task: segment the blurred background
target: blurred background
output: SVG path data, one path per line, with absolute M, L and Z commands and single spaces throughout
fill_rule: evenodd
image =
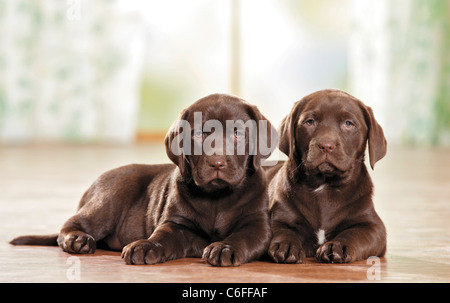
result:
M 446 0 L 313 0 L 97 0 L 0 0 L 0 145 L 39 143 L 128 143 L 160 141 L 181 110 L 205 95 L 218 92 L 238 95 L 259 107 L 269 120 L 277 125 L 297 100 L 314 91 L 327 88 L 338 88 L 349 92 L 372 107 L 391 145 L 422 146 L 450 146 L 450 1 Z
M 180 111 L 211 92 L 235 94 L 258 106 L 262 113 L 277 127 L 296 101 L 317 90 L 332 88 L 345 90 L 372 107 L 388 141 L 388 155 L 370 172 L 375 184 L 374 204 L 388 231 L 388 274 L 382 278 L 394 281 L 448 281 L 450 266 L 450 202 L 450 0 L 119 0 L 0 0 L 0 257 L 0 281 L 31 281 L 29 267 L 42 272 L 42 251 L 22 250 L 8 245 L 8 241 L 21 234 L 49 234 L 59 230 L 63 222 L 72 215 L 82 194 L 100 174 L 115 167 L 131 163 L 169 163 L 162 140 Z M 66 277 L 65 261 L 57 249 L 46 253 L 45 274 Z M 271 159 L 283 158 L 276 151 Z M 39 274 L 33 279 L 45 281 Z M 62 264 L 58 272 L 54 264 Z

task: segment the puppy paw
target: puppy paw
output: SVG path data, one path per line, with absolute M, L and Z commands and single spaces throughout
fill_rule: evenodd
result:
M 164 251 L 162 245 L 158 243 L 151 242 L 148 240 L 139 240 L 129 244 L 123 248 L 121 258 L 128 264 L 136 265 L 151 264 L 162 263 L 166 261 Z
M 287 241 L 275 241 L 270 244 L 268 253 L 273 260 L 278 263 L 287 263 L 291 264 L 296 263 L 303 263 L 306 256 L 305 252 L 299 244 Z
M 317 250 L 316 254 L 316 258 L 319 262 L 328 263 L 347 263 L 352 262 L 353 256 L 352 250 L 349 246 L 344 244 L 339 241 L 329 241 L 320 246 Z
M 96 248 L 96 242 L 94 238 L 88 234 L 81 231 L 72 231 L 63 236 L 61 235 L 59 236 L 58 241 L 59 246 L 65 251 L 70 253 L 85 254 L 91 254 L 95 252 Z
M 229 266 L 238 266 L 244 262 L 244 258 L 241 252 L 229 245 L 222 242 L 214 242 L 205 248 L 202 257 L 205 261 L 211 265 L 224 267 Z

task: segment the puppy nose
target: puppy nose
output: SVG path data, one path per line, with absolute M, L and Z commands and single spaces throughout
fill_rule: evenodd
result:
M 214 158 L 208 159 L 208 164 L 209 164 L 211 168 L 213 168 L 217 170 L 220 170 L 224 168 L 226 164 L 226 163 L 225 159 L 213 157 Z
M 318 145 L 320 150 L 325 153 L 329 153 L 333 152 L 336 146 L 332 143 L 329 141 L 320 141 Z

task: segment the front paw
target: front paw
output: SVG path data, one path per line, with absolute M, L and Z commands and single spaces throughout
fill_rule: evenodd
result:
M 273 260 L 278 263 L 287 263 L 291 264 L 296 263 L 303 263 L 306 256 L 305 252 L 300 245 L 300 244 L 288 241 L 274 241 L 270 244 L 268 253 Z
M 87 254 L 91 254 L 95 252 L 96 248 L 96 242 L 94 238 L 90 235 L 82 231 L 73 231 L 64 235 L 60 234 L 58 238 L 58 243 L 61 248 L 65 251 L 70 253 Z
M 320 246 L 317 250 L 316 254 L 316 258 L 319 262 L 328 263 L 348 263 L 352 261 L 353 257 L 353 252 L 352 248 L 344 244 L 339 241 L 329 241 Z
M 222 242 L 214 242 L 205 248 L 203 254 L 202 258 L 211 265 L 216 266 L 238 266 L 244 262 L 243 254 L 239 251 L 231 246 Z
M 139 240 L 129 244 L 123 248 L 121 258 L 128 264 L 138 265 L 149 264 L 153 264 L 165 262 L 166 260 L 163 248 L 161 244 L 152 242 L 148 240 Z

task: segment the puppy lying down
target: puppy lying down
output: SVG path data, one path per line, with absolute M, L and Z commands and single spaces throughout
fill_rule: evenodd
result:
M 165 141 L 167 154 L 174 164 L 152 165 L 133 164 L 117 168 L 104 173 L 91 186 L 82 197 L 76 214 L 67 220 L 58 234 L 43 236 L 23 236 L 10 241 L 15 245 L 59 245 L 65 252 L 83 254 L 94 253 L 97 242 L 102 242 L 113 250 L 122 250 L 122 257 L 127 264 L 153 264 L 184 257 L 202 257 L 210 264 L 216 266 L 236 266 L 256 259 L 266 252 L 271 236 L 267 209 L 268 199 L 267 180 L 261 168 L 261 161 L 269 156 L 271 149 L 262 154 L 261 143 L 270 147 L 270 135 L 276 132 L 257 108 L 238 98 L 228 95 L 214 94 L 199 100 L 182 112 L 167 134 Z M 255 121 L 241 128 L 242 123 L 227 123 L 227 121 Z M 266 129 L 262 132 L 257 126 L 261 120 Z M 217 131 L 222 127 L 222 132 Z
M 372 110 L 354 97 L 344 92 L 336 90 L 324 90 L 309 95 L 297 102 L 282 122 L 279 130 L 280 142 L 279 147 L 288 157 L 287 161 L 269 169 L 271 180 L 269 188 L 270 196 L 269 210 L 273 235 L 268 253 L 275 262 L 288 263 L 302 263 L 306 257 L 315 257 L 319 262 L 336 263 L 345 263 L 365 259 L 371 256 L 384 256 L 386 249 L 386 235 L 385 226 L 375 211 L 372 200 L 373 186 L 364 162 L 365 150 L 368 143 L 370 165 L 373 169 L 376 162 L 385 156 L 387 145 L 382 129 L 375 119 Z

